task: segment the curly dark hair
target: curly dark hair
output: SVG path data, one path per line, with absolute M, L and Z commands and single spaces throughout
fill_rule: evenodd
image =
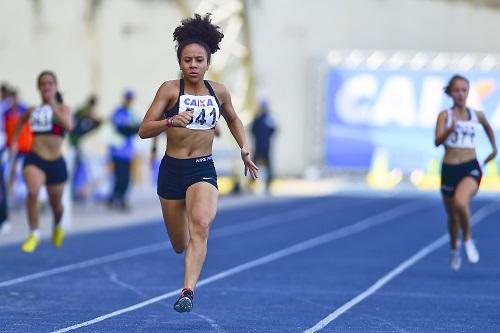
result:
M 208 13 L 203 16 L 195 13 L 193 18 L 186 18 L 181 21 L 181 25 L 177 26 L 173 34 L 173 38 L 177 43 L 177 56 L 179 61 L 180 61 L 182 49 L 189 44 L 195 43 L 204 47 L 207 52 L 207 59 L 210 63 L 210 56 L 220 49 L 219 44 L 224 36 L 220 27 L 211 23 L 211 13 Z
M 468 86 L 469 84 L 470 86 L 469 80 L 465 77 L 461 75 L 457 74 L 456 74 L 452 76 L 447 85 L 447 86 L 444 87 L 444 93 L 451 97 L 451 89 L 453 85 L 453 83 L 457 80 L 462 80 L 466 82 Z

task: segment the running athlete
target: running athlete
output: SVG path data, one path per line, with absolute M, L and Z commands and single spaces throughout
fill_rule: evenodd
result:
M 72 119 L 69 108 L 63 103 L 61 95 L 57 90 L 57 80 L 55 74 L 50 71 L 44 71 L 39 74 L 37 82 L 42 102 L 40 106 L 31 107 L 23 115 L 16 128 L 11 149 L 14 157 L 17 150 L 16 142 L 24 124 L 29 121 L 34 136 L 31 151 L 24 160 L 23 173 L 27 188 L 27 210 L 30 233 L 27 239 L 22 245 L 22 252 L 31 253 L 36 250 L 40 239 L 38 197 L 41 186 L 46 185 L 48 195 L 54 218 L 54 224 L 52 236 L 52 240 L 54 247 L 58 248 L 63 244 L 64 232 L 60 224 L 63 213 L 62 197 L 65 183 L 68 177 L 66 163 L 62 156 L 62 145 L 65 132 L 72 130 Z
M 476 157 L 475 140 L 480 125 L 484 128 L 493 149 L 484 162 L 483 166 L 495 158 L 497 151 L 493 130 L 482 112 L 473 110 L 466 106 L 466 101 L 469 91 L 469 80 L 461 75 L 453 75 L 445 89 L 445 93 L 453 99 L 453 108 L 440 112 L 438 117 L 435 132 L 435 146 L 444 145 L 445 149 L 441 172 L 441 191 L 448 218 L 448 225 L 451 251 L 450 256 L 450 267 L 455 271 L 460 269 L 461 261 L 459 250 L 459 234 L 461 229 L 466 257 L 470 263 L 477 263 L 479 259 L 479 253 L 471 237 L 470 224 L 470 211 L 469 204 L 471 199 L 478 191 L 482 175 L 481 167 Z
M 211 55 L 219 49 L 219 44 L 224 36 L 219 27 L 211 24 L 210 13 L 203 16 L 195 14 L 194 18 L 184 19 L 173 33 L 174 39 L 177 43 L 177 56 L 183 79 L 164 82 L 160 87 L 140 127 L 139 134 L 141 138 L 151 138 L 167 131 L 167 148 L 160 166 L 157 189 L 162 209 L 165 224 L 174 252 L 181 253 L 186 251 L 184 265 L 184 284 L 179 298 L 174 305 L 174 309 L 179 312 L 188 312 L 192 310 L 194 291 L 206 256 L 209 228 L 216 215 L 218 195 L 216 170 L 211 156 L 216 124 L 222 114 L 233 136 L 241 149 L 245 175 L 249 174 L 256 179 L 258 167 L 251 161 L 243 124 L 233 108 L 230 95 L 224 85 L 203 79 L 210 63 Z

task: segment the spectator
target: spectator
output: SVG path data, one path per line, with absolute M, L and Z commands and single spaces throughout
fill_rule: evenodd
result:
M 122 105 L 114 111 L 111 121 L 122 140 L 122 144 L 111 146 L 111 156 L 113 164 L 114 176 L 114 184 L 112 192 L 108 201 L 109 208 L 117 208 L 121 210 L 128 210 L 129 207 L 126 201 L 126 196 L 129 186 L 131 174 L 131 162 L 135 155 L 135 151 L 134 140 L 138 132 L 139 126 L 139 122 L 134 115 L 131 109 L 131 105 L 134 98 L 134 93 L 129 90 L 124 93 Z
M 268 103 L 267 101 L 262 101 L 260 105 L 259 111 L 251 127 L 251 131 L 254 138 L 254 154 L 253 159 L 258 166 L 264 166 L 267 170 L 267 176 L 265 180 L 266 184 L 266 192 L 269 192 L 270 185 L 274 176 L 272 165 L 271 148 L 271 140 L 276 130 L 276 125 L 270 114 Z

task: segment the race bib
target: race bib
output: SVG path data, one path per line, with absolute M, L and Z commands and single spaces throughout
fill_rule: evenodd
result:
M 30 118 L 30 122 L 31 128 L 33 132 L 47 132 L 52 130 L 53 122 L 53 110 L 49 105 L 45 105 L 40 107 L 35 108 L 32 113 Z
M 447 146 L 455 148 L 474 148 L 475 146 L 476 127 L 476 123 L 469 121 L 458 121 L 456 125 L 455 129 L 449 136 L 446 141 Z
M 220 110 L 214 96 L 204 96 L 182 95 L 179 100 L 179 114 L 182 112 L 193 112 L 193 117 L 190 123 L 185 127 L 187 128 L 197 130 L 204 130 L 213 129 L 217 123 L 220 117 Z

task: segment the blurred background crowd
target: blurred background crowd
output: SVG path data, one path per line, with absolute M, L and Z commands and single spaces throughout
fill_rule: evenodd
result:
M 500 0 L 313 0 L 307 1 L 279 0 L 0 0 L 0 24 L 1 142 L 9 208 L 15 210 L 22 207 L 26 193 L 21 174 L 21 162 L 7 168 L 9 160 L 21 161 L 31 144 L 30 126 L 24 128 L 18 143 L 18 157 L 6 154 L 17 120 L 28 107 L 40 103 L 36 85 L 36 74 L 45 69 L 56 71 L 65 103 L 72 107 L 75 126 L 67 141 L 65 154 L 70 167 L 71 185 L 68 197 L 78 204 L 102 204 L 112 210 L 129 211 L 141 195 L 154 197 L 157 169 L 165 148 L 165 136 L 153 140 L 140 140 L 135 133 L 161 82 L 180 76 L 171 32 L 183 17 L 210 12 L 225 34 L 220 53 L 214 56 L 207 79 L 223 82 L 231 92 L 234 104 L 252 139 L 253 156 L 262 168 L 262 179 L 256 182 L 243 179 L 238 150 L 225 126 L 221 126 L 214 150 L 221 195 L 252 193 L 264 195 L 321 194 L 367 187 L 376 190 L 438 191 L 441 150 L 432 144 L 437 113 L 451 104 L 442 89 L 452 74 L 459 73 L 471 79 L 470 106 L 485 112 L 494 130 L 500 129 L 500 44 L 496 42 L 500 29 Z M 481 189 L 488 191 L 500 190 L 498 164 L 495 160 L 487 166 Z M 486 153 L 488 143 L 484 135 L 479 141 L 479 159 Z

